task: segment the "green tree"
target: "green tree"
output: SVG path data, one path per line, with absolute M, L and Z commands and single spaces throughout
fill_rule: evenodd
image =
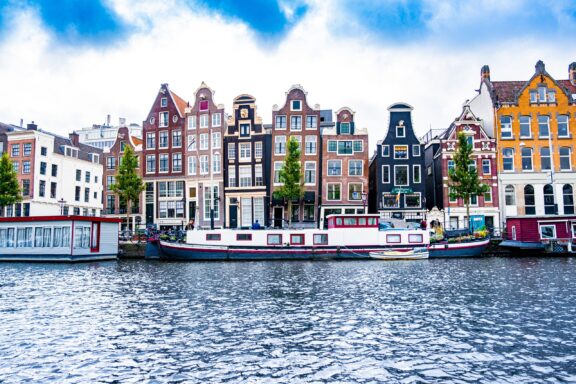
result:
M 22 199 L 21 192 L 18 181 L 16 172 L 14 170 L 12 161 L 10 160 L 7 152 L 4 152 L 0 160 L 0 216 L 4 216 L 4 207 L 10 205 L 20 202 Z
M 119 198 L 126 203 L 126 215 L 128 228 L 130 228 L 130 218 L 131 204 L 139 199 L 140 195 L 145 187 L 143 182 L 137 171 L 138 165 L 138 159 L 130 146 L 126 146 L 124 150 L 124 154 L 116 176 L 116 182 L 111 187 L 112 191 L 118 194 Z
M 304 192 L 303 183 L 303 175 L 300 160 L 301 152 L 298 141 L 294 137 L 290 137 L 287 144 L 287 152 L 285 160 L 279 176 L 280 182 L 284 184 L 274 191 L 274 198 L 287 200 L 288 206 L 288 215 L 289 225 L 291 225 L 292 211 L 292 204 L 293 200 L 302 198 Z
M 461 132 L 458 135 L 458 145 L 454 159 L 455 167 L 449 171 L 450 183 L 450 198 L 455 199 L 461 198 L 465 204 L 468 223 L 466 224 L 470 229 L 470 198 L 475 195 L 478 196 L 488 191 L 489 187 L 481 183 L 475 166 L 470 166 L 475 160 L 472 158 L 473 146 L 468 143 L 466 135 Z

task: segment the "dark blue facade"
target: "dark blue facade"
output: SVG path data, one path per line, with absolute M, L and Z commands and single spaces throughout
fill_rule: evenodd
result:
M 383 218 L 389 217 L 414 221 L 419 221 L 425 219 L 425 199 L 424 148 L 415 134 L 412 125 L 411 113 L 413 109 L 410 105 L 403 103 L 396 103 L 388 108 L 390 113 L 388 131 L 384 140 L 378 143 L 376 152 L 371 160 L 369 172 L 370 176 L 370 187 L 369 208 L 372 213 L 379 212 Z

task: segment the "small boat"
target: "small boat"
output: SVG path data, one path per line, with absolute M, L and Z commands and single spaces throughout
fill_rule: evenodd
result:
M 429 258 L 429 253 L 427 248 L 421 247 L 423 248 L 391 249 L 387 249 L 382 251 L 372 252 L 369 253 L 369 256 L 374 259 L 383 260 L 412 260 L 425 259 Z
M 490 243 L 490 238 L 488 238 L 469 240 L 470 241 L 455 242 L 451 243 L 446 241 L 442 241 L 430 244 L 428 248 L 430 258 L 451 257 L 480 257 Z

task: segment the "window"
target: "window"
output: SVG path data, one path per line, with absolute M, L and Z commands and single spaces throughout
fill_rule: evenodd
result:
M 291 121 L 290 130 L 293 131 L 301 131 L 302 129 L 302 117 L 300 116 L 291 116 Z
M 262 158 L 263 153 L 262 146 L 262 142 L 260 141 L 254 143 L 255 146 L 254 153 L 255 158 Z
M 409 243 L 423 243 L 423 235 L 419 234 L 409 234 L 408 239 Z
M 522 170 L 525 171 L 531 171 L 532 169 L 532 148 L 527 148 L 525 147 L 521 149 L 522 165 Z
M 306 136 L 305 139 L 305 154 L 308 155 L 315 155 L 317 152 L 317 137 L 315 136 Z
M 107 158 L 107 169 L 110 170 L 114 170 L 115 168 L 116 161 L 115 157 L 110 156 L 108 157 Z
M 229 166 L 228 171 L 228 186 L 231 187 L 235 187 L 237 186 L 236 181 L 236 171 L 235 166 Z
M 252 239 L 252 234 L 246 233 L 240 233 L 236 235 L 236 240 L 239 241 L 251 241 Z
M 449 175 L 450 173 L 450 172 L 454 170 L 455 168 L 455 164 L 454 160 L 448 160 L 447 163 L 447 167 Z
M 291 110 L 294 111 L 298 111 L 302 110 L 302 105 L 300 100 L 293 100 L 291 103 Z
M 550 150 L 549 147 L 542 147 L 540 150 L 541 166 L 541 170 L 550 170 L 551 168 Z
M 169 163 L 168 154 L 160 154 L 159 157 L 159 172 L 168 172 L 169 170 Z
M 514 169 L 514 150 L 511 148 L 503 148 L 503 170 L 506 171 L 513 171 Z
M 416 193 L 412 194 L 408 194 L 404 195 L 405 207 L 408 208 L 420 208 L 421 206 L 421 200 L 420 195 L 419 193 Z
M 362 176 L 363 174 L 363 161 L 361 160 L 349 160 L 348 165 L 348 175 L 351 176 Z
M 197 173 L 197 160 L 196 156 L 188 156 L 188 175 L 196 175 Z
M 235 160 L 236 158 L 236 144 L 234 143 L 228 143 L 228 159 Z
M 274 183 L 276 184 L 280 184 L 281 182 L 280 177 L 280 173 L 283 167 L 283 163 L 281 162 L 274 162 Z
M 81 181 L 81 170 L 78 170 L 77 168 L 76 173 L 76 181 Z
M 214 233 L 212 234 L 206 234 L 206 241 L 220 241 L 221 239 L 221 234 L 218 234 Z
M 468 169 L 470 172 L 475 171 L 476 171 L 476 161 L 474 160 L 470 160 L 468 165 Z
M 23 155 L 26 156 L 30 156 L 31 154 L 32 144 L 30 143 L 24 143 L 23 146 Z
M 556 237 L 556 226 L 554 225 L 540 225 L 539 228 L 540 234 L 540 238 L 543 239 L 555 239 Z
M 313 115 L 309 116 L 306 116 L 306 129 L 316 129 L 317 127 L 317 116 Z
M 399 234 L 387 234 L 386 237 L 386 242 L 389 243 L 401 243 L 401 235 Z
M 524 187 L 525 213 L 527 215 L 535 215 L 536 211 L 535 204 L 535 194 L 533 185 L 529 185 L 529 184 Z
M 305 235 L 303 234 L 291 234 L 290 237 L 290 244 L 293 245 L 304 245 L 305 239 Z
M 251 187 L 252 185 L 252 171 L 251 166 L 240 166 L 239 169 L 239 186 L 242 187 Z
M 88 171 L 86 171 L 85 176 L 85 182 L 88 183 L 90 182 L 91 177 L 91 173 Z
M 328 160 L 327 164 L 328 172 L 328 176 L 341 176 L 342 174 L 342 160 Z
M 316 162 L 311 161 L 307 161 L 306 163 L 305 161 L 305 169 L 304 178 L 305 184 L 310 185 L 315 185 L 316 175 Z
M 385 157 L 389 157 L 390 155 L 390 146 L 388 145 L 382 145 L 382 156 Z
M 553 103 L 557 102 L 556 101 L 555 95 L 555 91 L 551 90 L 548 90 L 548 102 Z
M 314 234 L 313 237 L 313 244 L 316 245 L 328 245 L 328 234 Z
M 254 170 L 255 168 L 255 185 L 258 186 L 264 186 L 263 173 L 263 168 L 262 164 L 256 164 Z
M 12 147 L 12 152 L 11 156 L 14 157 L 19 157 L 20 155 L 20 144 L 13 144 Z
M 221 172 L 221 158 L 219 153 L 214 153 L 212 156 L 212 172 L 216 174 L 222 173 Z
M 200 115 L 200 128 L 208 128 L 209 117 L 208 114 L 204 114 Z
M 44 197 L 45 195 L 45 181 L 41 180 L 39 182 L 39 195 L 40 197 Z
M 505 188 L 505 202 L 506 206 L 513 206 L 516 204 L 515 201 L 515 190 L 513 186 L 511 185 L 507 185 Z
M 146 140 L 146 148 L 149 149 L 154 149 L 155 147 L 155 133 L 147 133 Z
M 107 191 L 111 191 L 112 190 L 111 186 L 115 184 L 115 176 L 107 176 L 106 178 L 106 182 L 107 186 L 106 189 Z
M 363 186 L 361 183 L 350 183 L 348 186 L 348 199 L 358 201 L 362 200 L 362 196 Z
M 344 122 L 346 123 L 342 122 L 344 123 L 340 123 L 340 134 L 350 134 L 350 123 Z
M 201 156 L 200 157 L 200 174 L 203 175 L 208 174 L 209 172 L 208 161 L 208 157 L 207 155 L 203 155 Z
M 167 148 L 168 146 L 168 131 L 160 131 L 159 134 L 159 148 Z
M 338 148 L 337 152 L 339 155 L 346 154 L 352 154 L 353 152 L 353 145 L 352 141 L 338 141 Z
M 406 145 L 394 145 L 394 159 L 408 159 L 408 146 Z
M 341 184 L 333 183 L 328 183 L 327 186 L 327 200 L 341 200 Z
M 240 137 L 250 137 L 250 124 L 241 124 L 240 127 Z
M 395 180 L 394 185 L 397 186 L 408 186 L 408 179 L 409 181 L 408 172 L 408 165 L 396 165 L 394 166 L 395 176 Z
M 172 134 L 172 146 L 175 147 L 181 147 L 182 145 L 182 132 L 180 131 L 173 131 Z
M 416 183 L 421 183 L 421 165 L 413 165 L 413 182 Z
M 282 245 L 282 234 L 268 234 L 267 237 L 267 245 Z
M 545 214 L 556 214 L 554 196 L 554 191 L 552 185 L 548 184 L 543 187 L 544 198 L 544 202 Z
M 19 174 L 19 162 L 13 162 L 12 164 L 14 172 L 14 173 Z
M 41 147 L 41 156 L 47 156 L 47 148 L 45 147 Z
M 253 224 L 252 217 L 252 200 L 249 196 L 248 198 L 242 198 L 240 199 L 241 221 L 241 226 L 244 227 L 249 227 Z
M 568 147 L 560 147 L 559 151 L 560 161 L 560 170 L 571 170 L 571 149 Z
M 413 157 L 420 157 L 421 153 L 421 148 L 419 144 L 414 144 L 416 145 L 412 145 L 412 149 Z
M 303 221 L 308 222 L 314 222 L 315 216 L 314 211 L 315 213 L 314 204 L 305 204 L 304 207 L 304 214 Z
M 531 137 L 530 116 L 520 116 L 520 137 L 523 138 L 529 138 Z
M 504 139 L 511 138 L 513 137 L 512 130 L 512 117 L 508 116 L 501 116 L 500 118 L 501 132 L 501 137 Z
M 546 102 L 546 88 L 544 87 L 538 87 L 538 101 L 543 103 Z
M 182 154 L 180 153 L 174 153 L 176 154 L 172 154 L 172 172 L 181 172 L 182 170 Z
M 569 137 L 569 123 L 568 116 L 566 115 L 558 115 L 557 119 L 558 125 L 558 137 Z
M 333 140 L 329 140 L 328 142 L 328 146 L 327 151 L 330 152 L 336 152 L 337 150 L 337 141 Z
M 360 140 L 355 140 L 353 143 L 353 151 L 356 152 L 363 152 L 363 142 Z
M 383 165 L 382 168 L 382 182 L 385 183 L 390 183 L 390 166 L 388 165 Z
M 146 160 L 146 171 L 147 173 L 151 173 L 155 172 L 156 168 L 156 156 L 154 155 L 147 155 Z
M 166 97 L 162 97 L 161 100 L 161 106 L 162 108 L 167 107 L 167 99 Z
M 168 112 L 160 112 L 159 115 L 159 127 L 168 127 L 168 124 L 169 116 Z
M 212 127 L 220 127 L 221 125 L 221 113 L 216 113 L 212 114 Z
M 405 127 L 403 126 L 397 126 L 396 129 L 396 137 L 399 138 L 404 138 L 405 136 Z
M 30 194 L 30 180 L 28 179 L 26 179 L 22 181 L 22 195 L 25 196 L 29 196 Z
M 204 100 L 205 97 L 202 94 L 201 96 L 202 100 L 199 103 L 199 108 L 201 111 L 205 111 L 208 110 L 209 106 L 209 104 L 208 100 Z
M 491 160 L 489 159 L 482 159 L 482 171 L 484 175 L 490 175 L 491 173 Z
M 85 188 L 84 193 L 84 200 L 85 202 L 89 202 L 90 190 L 89 188 Z
M 283 116 L 276 116 L 275 123 L 276 121 L 275 128 L 278 129 L 286 129 L 286 116 L 282 115 Z
M 484 194 L 484 202 L 489 203 L 487 202 L 492 202 L 492 194 L 491 187 L 489 187 L 487 191 Z
M 276 136 L 275 139 L 275 154 L 278 155 L 282 154 L 286 154 L 286 136 Z
M 81 189 L 79 186 L 76 186 L 75 189 L 75 201 L 80 201 L 80 197 Z
M 536 103 L 538 99 L 538 94 L 536 90 L 531 90 L 530 93 L 530 102 L 532 103 Z
M 196 129 L 196 116 L 188 116 L 187 122 L 188 126 L 188 129 L 191 130 Z
M 213 132 L 212 135 L 212 148 L 216 149 L 220 149 L 221 147 L 221 133 L 219 132 Z
M 29 174 L 30 172 L 30 161 L 23 161 L 22 164 L 22 174 Z M 14 164 L 16 164 L 15 162 Z
M 51 174 L 53 177 L 57 177 L 58 171 L 58 166 L 55 164 L 54 163 L 51 167 Z
M 550 132 L 549 129 L 549 116 L 538 116 L 539 136 L 541 138 L 546 138 L 548 137 Z
M 200 135 L 200 145 L 199 149 L 202 150 L 207 150 L 209 147 L 209 138 L 208 133 L 203 133 L 201 134 Z
M 210 212 L 212 207 L 214 214 L 214 219 L 219 221 L 219 203 L 218 205 L 219 197 L 219 188 L 217 185 L 212 187 L 208 186 L 205 186 L 204 191 L 204 220 L 210 220 Z
M 566 183 L 563 187 L 563 198 L 564 210 L 564 214 L 574 214 L 574 200 L 573 189 L 572 185 Z
M 240 159 L 240 161 L 250 161 L 251 159 L 251 143 L 239 143 Z

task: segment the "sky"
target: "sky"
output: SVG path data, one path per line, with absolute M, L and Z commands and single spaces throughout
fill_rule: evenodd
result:
M 492 80 L 528 80 L 534 72 L 534 64 L 541 59 L 552 76 L 558 79 L 568 78 L 568 65 L 576 59 L 576 44 L 572 36 L 576 26 L 576 1 L 560 0 L 265 0 L 0 0 L 0 122 L 15 124 L 35 122 L 43 129 L 63 135 L 83 127 L 104 123 L 108 114 L 116 125 L 120 117 L 140 124 L 146 119 L 161 84 L 168 83 L 171 90 L 192 103 L 195 92 L 204 80 L 215 92 L 215 100 L 231 111 L 233 97 L 245 93 L 255 96 L 259 114 L 265 123 L 271 123 L 273 104 L 284 104 L 286 91 L 294 84 L 301 84 L 307 92 L 309 104 L 336 111 L 344 105 L 353 109 L 357 125 L 368 129 L 371 149 L 385 136 L 388 120 L 387 107 L 396 102 L 406 102 L 414 107 L 413 119 L 416 135 L 421 136 L 431 129 L 446 128 L 458 116 L 465 101 L 474 97 L 480 82 L 480 68 L 486 64 L 490 66 Z

